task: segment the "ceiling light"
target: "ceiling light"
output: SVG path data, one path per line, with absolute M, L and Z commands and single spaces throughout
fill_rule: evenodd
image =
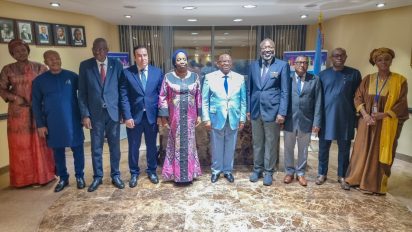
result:
M 243 5 L 243 8 L 248 8 L 246 9 L 255 8 L 258 6 L 256 5 Z
M 196 32 L 192 32 L 191 35 L 197 35 L 200 34 Z
M 304 14 L 299 17 L 302 19 L 304 19 L 308 17 L 308 15 Z
M 199 19 L 191 18 L 186 20 L 189 22 L 197 22 L 198 20 Z
M 233 20 L 235 22 L 240 22 L 244 20 L 242 19 L 238 18 Z
M 137 6 L 130 5 L 127 5 L 123 6 L 124 8 L 129 9 L 135 9 L 136 7 Z
M 49 4 L 53 7 L 60 7 L 60 3 L 56 2 L 52 2 Z
M 383 3 L 379 3 L 375 5 L 379 8 L 386 6 L 385 5 L 387 4 Z
M 229 35 L 229 33 L 227 32 L 222 33 L 225 35 Z
M 130 15 L 124 15 L 124 17 L 129 19 L 133 17 Z
M 183 9 L 186 10 L 193 10 L 198 8 L 194 6 L 193 6 L 184 6 Z

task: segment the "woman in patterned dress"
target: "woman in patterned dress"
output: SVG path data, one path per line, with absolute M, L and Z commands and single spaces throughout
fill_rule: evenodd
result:
M 48 70 L 44 65 L 34 62 L 28 60 L 30 49 L 28 45 L 19 39 L 12 39 L 8 45 L 9 53 L 17 62 L 4 66 L 0 74 L 0 95 L 8 104 L 8 114 L 7 125 L 9 152 L 10 174 L 10 185 L 16 187 L 21 187 L 34 184 L 45 184 L 51 181 L 55 178 L 55 168 L 52 150 L 47 147 L 45 139 L 39 137 L 35 125 L 31 109 L 32 81 L 40 74 Z
M 170 128 L 166 151 L 166 155 L 163 167 L 162 174 L 164 180 L 173 180 L 179 183 L 191 183 L 191 181 L 201 175 L 201 170 L 196 146 L 195 131 L 195 127 L 201 122 L 200 117 L 201 97 L 199 76 L 195 73 L 188 71 L 187 53 L 182 50 L 176 50 L 172 58 L 172 62 L 175 68 L 174 71 L 167 73 L 164 78 L 159 98 L 159 116 L 158 123 L 164 126 L 168 124 Z

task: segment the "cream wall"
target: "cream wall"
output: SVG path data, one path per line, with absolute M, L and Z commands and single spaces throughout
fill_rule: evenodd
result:
M 107 40 L 111 51 L 119 51 L 119 39 L 117 26 L 108 23 L 91 16 L 69 13 L 51 9 L 41 8 L 12 3 L 0 0 L 0 17 L 52 23 L 74 25 L 81 25 L 85 27 L 87 47 L 68 47 L 40 46 L 30 45 L 31 52 L 30 55 L 30 60 L 39 62 L 43 62 L 42 54 L 47 50 L 52 49 L 57 51 L 61 54 L 63 68 L 70 70 L 78 73 L 79 63 L 83 60 L 92 57 L 91 49 L 93 40 L 101 36 Z M 8 165 L 8 154 L 6 120 L 0 121 L 0 168 Z M 9 63 L 14 62 L 8 51 L 7 44 L 0 44 L 0 68 Z M 1 98 L 0 103 L 0 113 L 7 113 L 7 106 Z
M 371 49 L 382 47 L 389 47 L 395 51 L 396 56 L 392 63 L 391 70 L 407 77 L 409 90 L 408 97 L 409 107 L 412 107 L 412 68 L 410 65 L 412 61 L 412 6 L 398 8 L 343 16 L 328 20 L 323 23 L 324 43 L 324 48 L 330 51 L 334 48 L 339 47 L 346 48 L 348 56 L 346 64 L 359 69 L 363 76 L 370 73 L 376 72 L 376 67 L 371 66 L 368 61 Z M 399 146 L 396 152 L 412 156 L 411 148 L 412 126 L 412 118 L 405 123 L 399 142 Z M 307 42 L 307 50 L 314 50 L 317 25 L 312 25 L 308 27 Z

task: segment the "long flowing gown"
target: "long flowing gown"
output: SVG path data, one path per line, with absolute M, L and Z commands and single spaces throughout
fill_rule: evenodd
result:
M 166 155 L 163 167 L 162 174 L 164 180 L 173 180 L 176 182 L 189 182 L 201 175 L 201 170 L 196 146 L 195 127 L 197 118 L 200 114 L 201 101 L 200 84 L 198 75 L 192 72 L 188 72 L 187 76 L 182 79 L 173 72 L 170 72 L 165 75 L 159 97 L 159 116 L 168 116 L 170 129 L 167 142 Z
M 30 62 L 21 69 L 19 63 L 14 63 L 4 66 L 0 74 L 0 95 L 6 102 L 12 99 L 16 96 L 22 96 L 28 104 L 22 106 L 18 105 L 11 100 L 8 105 L 8 114 L 7 125 L 9 153 L 10 186 L 19 187 L 35 184 L 46 184 L 55 178 L 55 168 L 53 155 L 51 149 L 47 147 L 45 139 L 39 138 L 35 125 L 32 112 L 30 107 L 32 95 L 32 81 L 40 74 L 47 70 L 46 66 L 34 62 Z
M 393 72 L 385 85 L 380 80 L 378 83 L 378 88 L 376 88 L 376 84 L 377 74 L 367 75 L 362 81 L 355 95 L 355 108 L 359 111 L 361 106 L 365 107 L 366 112 L 370 113 L 373 107 L 376 90 L 382 89 L 378 103 L 378 112 L 385 112 L 384 108 L 388 100 L 388 96 L 392 94 L 389 89 L 390 83 L 396 74 L 404 80 L 399 89 L 399 97 L 395 102 L 391 109 L 388 111 L 393 117 L 398 119 L 398 125 L 394 137 L 391 158 L 392 162 L 385 164 L 380 161 L 381 143 L 382 120 L 377 120 L 375 126 L 368 126 L 362 117 L 359 119 L 357 132 L 347 174 L 345 181 L 354 186 L 359 186 L 360 189 L 375 193 L 386 193 L 387 181 L 391 173 L 391 168 L 396 151 L 397 145 L 397 141 L 400 135 L 402 128 L 404 122 L 409 118 L 407 100 L 407 83 L 404 77 Z

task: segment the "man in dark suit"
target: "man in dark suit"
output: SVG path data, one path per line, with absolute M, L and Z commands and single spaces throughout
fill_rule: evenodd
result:
M 156 173 L 157 165 L 157 151 L 156 142 L 158 129 L 157 125 L 158 103 L 158 99 L 163 78 L 163 74 L 159 68 L 147 64 L 149 60 L 147 48 L 143 46 L 138 46 L 134 48 L 134 55 L 136 64 L 124 70 L 124 74 L 121 76 L 120 83 L 121 107 L 127 130 L 129 148 L 129 152 L 128 156 L 131 178 L 128 185 L 132 188 L 136 187 L 140 170 L 138 165 L 139 157 L 139 150 L 143 133 L 145 137 L 146 149 L 147 167 L 146 172 L 151 182 L 156 185 L 159 181 Z
M 272 176 L 275 168 L 275 164 L 278 157 L 278 142 L 280 133 L 280 129 L 284 121 L 287 114 L 289 89 L 290 89 L 290 69 L 288 63 L 275 58 L 274 42 L 267 38 L 260 43 L 261 54 L 261 58 L 255 61 L 251 64 L 248 79 L 248 116 L 252 121 L 252 130 L 254 157 L 254 166 L 253 171 L 250 177 L 250 182 L 257 182 L 264 172 L 264 177 L 263 184 L 267 186 L 272 185 Z
M 330 58 L 333 66 L 326 69 L 319 73 L 320 80 L 322 84 L 323 96 L 324 96 L 323 113 L 322 129 L 319 134 L 319 155 L 318 176 L 315 184 L 321 185 L 326 181 L 327 177 L 329 157 L 329 152 L 332 140 L 337 140 L 338 148 L 338 181 L 343 189 L 349 190 L 349 187 L 344 180 L 349 163 L 351 141 L 354 137 L 354 130 L 356 126 L 356 110 L 354 106 L 354 95 L 361 82 L 362 78 L 360 72 L 356 69 L 344 65 L 347 57 L 346 50 L 342 48 L 335 48 L 332 52 Z
M 82 118 L 82 122 L 85 128 L 90 129 L 91 143 L 92 161 L 94 174 L 92 183 L 88 189 L 89 193 L 95 191 L 102 182 L 103 175 L 102 158 L 103 147 L 105 136 L 107 139 L 110 152 L 111 174 L 112 182 L 114 186 L 120 189 L 124 188 L 124 184 L 120 178 L 119 164 L 120 158 L 120 140 L 119 107 L 119 80 L 122 73 L 122 65 L 116 60 L 107 57 L 108 49 L 106 40 L 102 38 L 98 38 L 94 41 L 92 50 L 94 57 L 81 62 L 79 72 L 79 104 Z
M 317 134 L 320 129 L 322 113 L 322 91 L 319 77 L 313 75 L 307 72 L 308 66 L 308 57 L 304 56 L 298 56 L 295 60 L 294 69 L 295 67 L 295 73 L 291 78 L 291 87 L 290 98 L 287 117 L 286 116 L 284 131 L 284 160 L 285 172 L 284 183 L 288 184 L 292 182 L 295 174 L 300 185 L 307 186 L 307 182 L 305 175 L 307 161 L 308 149 L 311 137 L 311 132 Z M 296 166 L 294 164 L 294 151 L 296 140 L 298 145 L 298 158 Z

